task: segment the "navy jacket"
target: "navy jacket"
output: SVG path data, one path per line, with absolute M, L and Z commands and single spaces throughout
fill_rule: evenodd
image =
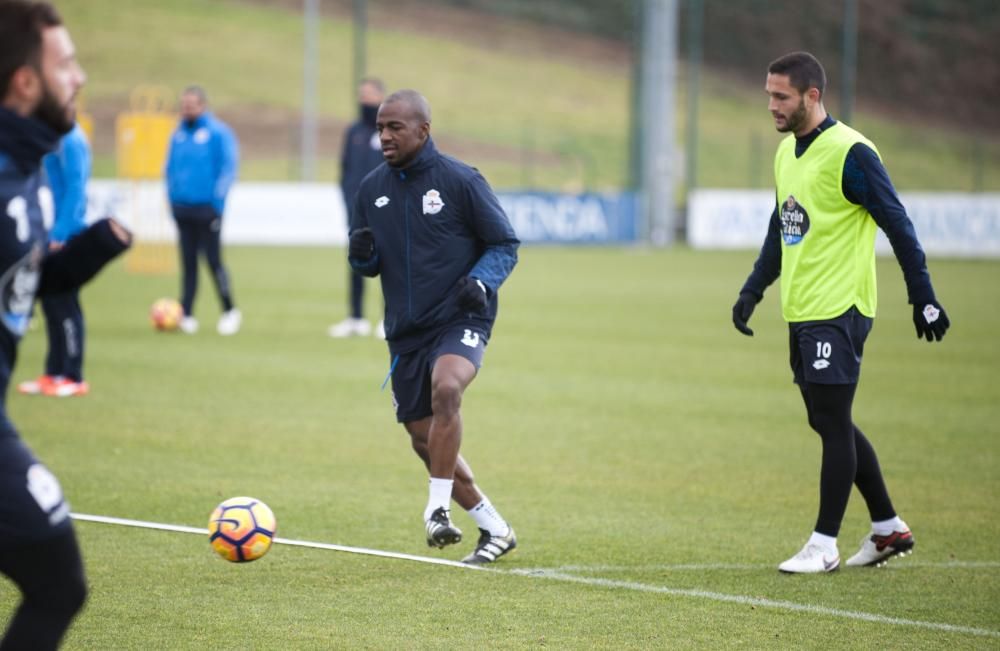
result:
M 22 117 L 0 106 L 0 209 L 7 214 L 0 216 L 0 436 L 16 436 L 15 431 L 5 412 L 6 393 L 16 358 L 18 344 L 27 326 L 36 295 L 65 292 L 78 287 L 87 281 L 108 261 L 127 247 L 114 236 L 106 219 L 98 222 L 72 239 L 68 244 L 54 253 L 46 254 L 46 236 L 38 196 L 43 156 L 57 147 L 61 135 L 38 120 Z
M 236 136 L 228 126 L 209 112 L 205 112 L 189 125 L 182 120 L 171 138 L 165 172 L 169 202 L 185 206 L 203 206 L 210 205 L 218 216 L 222 216 L 227 195 L 237 176 L 239 152 Z
M 384 163 L 366 176 L 357 195 L 351 217 L 351 231 L 366 227 L 373 231 L 376 253 L 369 261 L 349 260 L 355 271 L 370 276 L 380 275 L 385 304 L 385 329 L 392 354 L 408 352 L 420 346 L 428 335 L 452 324 L 469 323 L 482 327 L 488 339 L 497 313 L 497 292 L 517 262 L 518 240 L 508 219 L 491 188 L 478 171 L 456 159 L 439 153 L 430 137 L 414 159 L 405 169 L 395 169 Z M 478 278 L 488 289 L 489 302 L 486 311 L 474 313 L 463 311 L 457 303 L 456 285 L 463 276 Z
M 383 158 L 378 133 L 374 125 L 370 125 L 361 120 L 352 123 L 345 133 L 341 159 L 341 179 L 340 183 L 346 208 L 349 212 L 353 206 L 355 197 L 365 176 L 383 162 Z
M 845 197 L 853 203 L 863 206 L 872 216 L 879 228 L 885 232 L 903 273 L 910 304 L 930 303 L 936 299 L 927 268 L 925 254 L 918 240 L 912 223 L 905 211 L 883 165 L 874 151 L 863 143 L 857 143 L 849 151 L 844 164 L 842 179 L 842 189 Z M 750 292 L 760 300 L 768 286 L 779 277 L 781 268 L 780 222 L 777 204 L 771 216 L 766 237 L 752 271 L 740 292 Z M 820 133 L 837 123 L 829 116 L 815 130 L 796 140 L 796 156 L 800 158 Z

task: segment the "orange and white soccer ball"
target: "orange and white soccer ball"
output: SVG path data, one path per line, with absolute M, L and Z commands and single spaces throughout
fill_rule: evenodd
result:
M 273 542 L 276 531 L 276 519 L 270 508 L 264 503 L 252 497 L 234 497 L 221 502 L 212 513 L 208 525 L 210 546 L 223 558 L 232 562 L 247 562 L 256 560 L 266 554 Z
M 172 331 L 177 329 L 184 315 L 182 306 L 177 300 L 170 298 L 161 298 L 154 302 L 149 313 L 150 321 L 154 328 L 159 331 Z

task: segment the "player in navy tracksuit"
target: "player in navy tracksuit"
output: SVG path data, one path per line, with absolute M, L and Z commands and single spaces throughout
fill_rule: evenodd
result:
M 424 517 L 428 545 L 441 547 L 461 541 L 461 531 L 450 521 L 449 508 L 451 498 L 471 514 L 481 532 L 476 549 L 463 560 L 473 564 L 490 563 L 517 546 L 514 532 L 474 483 L 471 470 L 459 453 L 462 431 L 460 409 L 463 392 L 476 376 L 497 314 L 497 291 L 516 265 L 519 242 L 491 188 L 477 170 L 438 152 L 430 135 L 430 108 L 424 96 L 406 89 L 389 95 L 379 110 L 377 122 L 385 162 L 364 178 L 352 211 L 349 260 L 354 269 L 368 276 L 380 275 L 385 302 L 385 328 L 392 363 L 391 378 L 397 418 L 410 434 L 412 446 L 430 471 L 429 499 Z
M 205 254 L 216 285 L 223 312 L 217 324 L 218 334 L 233 335 L 240 329 L 242 315 L 233 302 L 228 274 L 222 262 L 221 249 L 222 218 L 226 199 L 237 174 L 239 153 L 235 135 L 229 127 L 207 110 L 207 100 L 204 90 L 198 86 L 190 86 L 182 92 L 181 103 L 182 120 L 171 138 L 165 172 L 168 196 L 179 233 L 182 267 L 182 304 L 185 316 L 180 324 L 181 330 L 191 335 L 199 328 L 192 312 L 197 288 L 199 250 Z
M 59 483 L 22 441 L 6 414 L 5 398 L 20 339 L 26 329 L 35 297 L 74 290 L 91 278 L 105 263 L 128 247 L 129 233 L 112 220 L 101 220 L 55 251 L 48 252 L 38 197 L 43 156 L 57 147 L 60 137 L 72 128 L 75 117 L 75 97 L 86 79 L 76 60 L 73 44 L 56 11 L 49 4 L 24 0 L 5 0 L 0 3 L 0 227 L 0 397 L 0 543 L 0 571 L 15 583 L 23 595 L 0 644 L 0 649 L 55 649 L 86 598 L 87 589 L 79 549 Z
M 87 395 L 90 386 L 83 379 L 84 319 L 79 300 L 79 290 L 73 290 L 65 293 L 42 297 L 41 302 L 47 328 L 48 348 L 44 374 L 36 380 L 23 381 L 18 387 L 19 392 L 29 394 L 42 394 L 61 397 Z M 62 138 L 56 151 L 44 157 L 44 166 L 54 204 L 55 216 L 49 236 L 49 249 L 58 249 L 84 229 L 87 203 L 86 185 L 90 175 L 91 163 L 90 147 L 79 123 Z
M 341 160 L 341 179 L 340 184 L 348 218 L 361 182 L 367 174 L 383 162 L 380 142 L 375 123 L 378 109 L 385 95 L 384 87 L 380 79 L 366 78 L 360 83 L 358 91 L 360 117 L 345 132 Z M 328 331 L 329 336 L 337 338 L 368 335 L 372 327 L 363 317 L 364 276 L 349 268 L 350 278 L 349 301 L 350 313 L 346 319 L 331 326 Z M 384 325 L 380 323 L 376 330 L 376 336 L 384 338 Z

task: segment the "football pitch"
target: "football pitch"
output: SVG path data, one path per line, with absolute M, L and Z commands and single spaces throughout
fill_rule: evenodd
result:
M 846 569 L 824 576 L 781 576 L 775 565 L 799 550 L 815 522 L 820 451 L 787 367 L 787 336 L 774 286 L 750 322 L 757 336 L 745 338 L 732 328 L 729 311 L 756 253 L 604 248 L 521 247 L 521 262 L 501 292 L 500 316 L 480 376 L 465 395 L 463 452 L 476 472 L 477 481 L 518 532 L 519 549 L 485 572 L 428 561 L 462 559 L 477 538 L 471 517 L 452 512 L 466 540 L 440 552 L 426 548 L 421 518 L 428 480 L 394 417 L 389 390 L 379 391 L 390 362 L 383 342 L 373 339 L 330 340 L 324 331 L 345 313 L 346 260 L 342 249 L 237 247 L 225 251 L 245 327 L 232 339 L 216 335 L 217 301 L 204 271 L 196 311 L 203 327 L 196 336 L 153 332 L 145 314 L 156 297 L 176 295 L 177 276 L 132 274 L 118 261 L 84 290 L 89 397 L 57 400 L 9 393 L 9 411 L 21 434 L 60 479 L 74 512 L 202 529 L 213 507 L 224 498 L 246 494 L 267 502 L 277 517 L 279 538 L 327 544 L 317 547 L 277 544 L 258 562 L 232 565 L 215 556 L 204 535 L 82 521 L 76 523 L 91 587 L 89 602 L 66 637 L 66 649 L 281 649 L 596 648 L 994 649 L 1000 647 L 1000 285 L 1000 261 L 930 260 L 930 274 L 954 325 L 942 343 L 917 341 L 898 265 L 891 257 L 879 260 L 879 315 L 867 346 L 854 420 L 875 444 L 897 509 L 915 533 L 916 553 L 877 569 Z M 855 491 L 839 539 L 842 559 L 853 554 L 868 529 L 868 515 Z M 40 322 L 23 343 L 13 383 L 40 374 L 46 345 Z M 11 583 L 0 578 L 0 626 L 5 626 L 18 596 Z M 381 307 L 376 284 L 368 282 L 368 315 Z

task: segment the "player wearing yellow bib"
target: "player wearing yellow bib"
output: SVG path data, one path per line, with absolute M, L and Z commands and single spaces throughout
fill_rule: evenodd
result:
M 940 341 L 951 323 L 935 297 L 922 248 L 874 145 L 858 132 L 828 116 L 822 102 L 826 79 L 822 65 L 811 54 L 795 51 L 770 63 L 765 86 L 777 131 L 791 133 L 778 147 L 775 158 L 776 204 L 762 249 L 733 309 L 733 323 L 740 332 L 753 336 L 747 322 L 767 287 L 780 276 L 782 313 L 789 326 L 791 367 L 806 407 L 809 424 L 822 438 L 819 515 L 812 535 L 799 553 L 779 565 L 781 572 L 814 573 L 834 571 L 840 566 L 837 538 L 853 484 L 858 486 L 871 516 L 872 530 L 857 553 L 846 561 L 848 566 L 874 566 L 913 549 L 914 539 L 909 527 L 897 515 L 889 496 L 874 448 L 852 419 L 851 410 L 859 376 L 864 344 L 874 320 L 877 301 L 874 246 L 876 227 L 885 231 L 904 275 L 918 337 Z

